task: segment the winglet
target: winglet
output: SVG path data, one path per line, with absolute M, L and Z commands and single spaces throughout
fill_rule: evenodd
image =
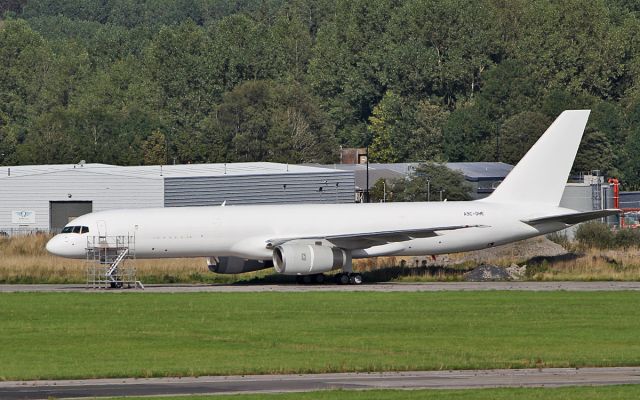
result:
M 572 166 L 591 110 L 568 110 L 561 113 L 558 117 L 515 167 L 486 201 L 505 203 L 538 203 L 558 206 L 560 202 Z

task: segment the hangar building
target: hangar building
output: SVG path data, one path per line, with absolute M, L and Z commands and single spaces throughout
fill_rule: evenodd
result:
M 88 212 L 122 208 L 199 206 L 218 205 L 226 201 L 226 205 L 302 203 L 354 203 L 354 172 L 324 168 L 263 162 L 252 163 L 171 165 L 167 166 L 118 166 L 103 164 L 75 164 L 0 167 L 0 231 L 9 234 L 25 231 L 58 231 L 71 219 Z

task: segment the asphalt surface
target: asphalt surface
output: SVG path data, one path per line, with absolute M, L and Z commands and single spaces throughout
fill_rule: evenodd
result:
M 640 384 L 640 366 L 620 368 L 547 369 L 439 371 L 386 373 L 360 373 L 293 375 L 228 376 L 214 377 L 184 378 L 118 379 L 12 382 L 0 382 L 0 398 L 4 400 L 95 397 L 118 396 L 141 396 L 250 393 L 295 392 L 335 389 L 462 389 L 498 387 L 553 387 L 587 385 L 599 385 Z
M 202 284 L 188 285 L 145 285 L 145 289 L 89 289 L 84 285 L 75 284 L 61 285 L 0 285 L 0 292 L 110 292 L 114 293 L 131 292 L 171 293 L 190 292 L 297 292 L 320 291 L 355 291 L 398 292 L 442 291 L 483 291 L 498 290 L 523 291 L 640 291 L 640 282 L 609 282 L 455 282 L 411 283 L 374 283 L 358 285 L 339 285 L 333 284 L 313 285 L 279 284 L 216 284 L 206 285 Z

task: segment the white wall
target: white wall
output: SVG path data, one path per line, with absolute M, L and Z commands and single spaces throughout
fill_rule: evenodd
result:
M 21 227 L 12 223 L 12 211 L 17 210 L 27 210 L 36 212 L 35 223 L 27 228 L 49 230 L 49 201 L 93 201 L 93 211 L 121 208 L 163 207 L 163 179 L 153 177 L 147 178 L 116 175 L 78 168 L 30 175 L 0 176 L 0 230 Z

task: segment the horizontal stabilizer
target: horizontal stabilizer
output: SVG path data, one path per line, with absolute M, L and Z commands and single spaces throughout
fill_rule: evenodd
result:
M 267 240 L 266 248 L 272 248 L 288 242 L 303 240 L 325 240 L 330 242 L 336 246 L 347 249 L 366 248 L 377 245 L 395 242 L 401 242 L 419 238 L 425 238 L 437 236 L 436 232 L 454 230 L 477 227 L 487 227 L 483 225 L 457 225 L 455 226 L 449 226 L 399 230 L 358 233 L 331 235 L 324 235 L 300 237 L 280 238 Z
M 602 218 L 613 215 L 619 214 L 622 211 L 618 209 L 604 209 L 606 210 L 601 210 L 585 212 L 580 212 L 536 218 L 521 221 L 535 227 L 537 225 L 556 222 L 563 223 L 568 226 L 595 219 Z

